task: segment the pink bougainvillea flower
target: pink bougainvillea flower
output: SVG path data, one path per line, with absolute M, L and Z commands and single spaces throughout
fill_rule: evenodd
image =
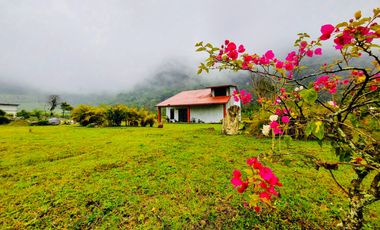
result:
M 304 49 L 307 45 L 308 43 L 306 41 L 302 41 L 300 44 L 300 47 Z
M 266 183 L 264 182 L 260 182 L 259 186 L 264 189 L 267 189 L 268 187 Z
M 349 44 L 351 43 L 354 37 L 351 34 L 349 30 L 345 30 L 342 35 L 339 36 L 334 39 L 334 43 L 336 44 L 335 48 L 338 49 L 342 49 L 344 45 Z
M 314 54 L 317 55 L 322 55 L 322 49 L 321 48 L 317 48 L 314 50 Z
M 285 123 L 289 123 L 290 120 L 288 116 L 282 116 L 281 119 L 282 122 Z
M 260 169 L 262 166 L 262 164 L 258 161 L 256 157 L 252 157 L 254 158 L 251 158 L 247 160 L 247 164 L 251 166 L 255 169 Z
M 272 186 L 266 190 L 268 191 L 266 192 L 270 192 L 268 193 L 275 195 L 273 196 L 278 196 L 279 194 L 276 190 L 275 192 L 274 186 Z
M 233 177 L 238 178 L 240 178 L 242 175 L 240 171 L 235 169 L 233 172 Z
M 257 158 L 258 157 L 255 157 L 247 159 L 246 163 L 250 166 L 251 166 L 258 161 Z
M 240 92 L 240 98 L 242 102 L 242 104 L 246 104 L 250 102 L 251 102 L 252 98 L 252 95 L 247 91 L 243 89 Z
M 247 55 L 243 57 L 244 61 L 244 62 L 248 63 L 252 61 L 253 60 L 252 56 L 248 55 Z
M 268 180 L 268 183 L 272 186 L 273 186 L 277 185 L 279 181 L 277 177 L 273 174 L 272 173 L 272 177 Z
M 236 50 L 236 44 L 234 42 L 230 42 L 230 44 L 229 42 L 226 48 L 226 51 L 229 51 Z
M 268 60 L 272 60 L 275 56 L 272 50 L 268 50 L 265 54 L 265 56 Z
M 236 90 L 234 90 L 232 94 L 233 97 L 235 102 L 239 102 L 240 98 L 239 97 L 239 92 Z
M 308 50 L 306 53 L 306 54 L 308 57 L 312 57 L 314 53 L 313 52 L 312 50 Z
M 262 167 L 260 170 L 259 174 L 264 180 L 268 181 L 273 175 L 273 173 L 271 169 L 267 167 Z
M 236 190 L 240 193 L 243 193 L 246 189 L 248 186 L 248 182 L 243 182 L 242 185 Z
M 240 171 L 235 169 L 233 172 L 233 178 L 231 180 L 232 185 L 233 183 L 234 188 L 235 188 L 242 185 L 243 183 L 243 181 L 241 179 L 241 175 L 242 175 Z
M 283 68 L 284 64 L 282 61 L 277 61 L 276 66 L 276 68 L 280 69 Z
M 233 178 L 232 177 L 231 182 L 235 188 L 236 187 L 241 186 L 243 182 L 242 181 L 240 178 Z
M 294 68 L 293 64 L 291 63 L 286 63 L 285 68 L 287 71 L 292 71 Z
M 225 40 L 225 45 L 228 45 L 230 41 L 229 40 Z
M 270 199 L 270 194 L 266 193 L 268 192 L 263 192 L 261 193 L 260 193 L 259 197 L 263 199 L 271 200 Z
M 238 50 L 239 53 L 241 53 L 245 52 L 245 49 L 243 45 L 239 45 Z
M 277 127 L 278 128 L 274 128 L 273 131 L 275 135 L 279 135 L 277 134 L 282 135 L 283 134 L 283 130 L 282 129 Z
M 378 88 L 378 86 L 376 85 L 371 85 L 370 87 L 369 85 L 369 90 L 372 91 L 376 91 Z
M 332 33 L 334 32 L 335 28 L 334 26 L 330 24 L 327 24 L 322 26 L 320 32 L 321 30 L 322 35 L 320 37 L 321 40 L 326 40 L 330 38 Z
M 286 61 L 290 62 L 294 61 L 296 56 L 296 52 L 294 51 L 293 51 L 289 53 L 288 54 L 286 58 Z
M 279 125 L 280 124 L 276 121 L 272 121 L 270 124 L 270 128 L 272 128 L 273 129 L 278 127 Z
M 238 57 L 238 52 L 235 50 L 230 50 L 232 51 L 228 52 L 227 56 L 231 58 L 232 60 L 236 60 Z M 230 44 L 232 44 L 231 42 Z
M 276 108 L 275 113 L 276 115 L 281 116 L 283 115 L 283 110 L 279 109 L 280 108 Z
M 345 79 L 341 81 L 341 85 L 342 84 L 346 85 L 349 84 L 350 80 L 349 82 L 349 79 Z

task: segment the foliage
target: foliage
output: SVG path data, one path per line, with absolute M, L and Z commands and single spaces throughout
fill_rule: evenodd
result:
M 275 207 L 268 216 L 264 207 L 258 215 L 242 205 L 240 198 L 230 184 L 231 170 L 235 168 L 242 169 L 246 167 L 245 159 L 270 150 L 270 139 L 257 139 L 242 135 L 226 137 L 220 134 L 221 125 L 199 124 L 165 124 L 164 129 L 137 128 L 131 127 L 89 129 L 72 126 L 20 127 L 0 126 L 0 149 L 1 156 L 0 167 L 0 225 L 5 229 L 44 229 L 48 228 L 65 229 L 83 228 L 100 229 L 236 229 L 277 229 L 282 227 L 292 229 L 334 229 L 341 217 L 340 210 L 347 208 L 348 202 L 333 184 L 328 171 L 321 170 L 316 173 L 298 163 L 299 156 L 286 156 L 283 162 L 274 164 L 269 162 L 265 165 L 274 171 L 284 186 L 277 189 L 282 198 L 274 201 Z M 327 144 L 323 149 L 314 141 L 296 141 L 291 144 L 291 149 L 302 149 L 302 153 L 310 154 L 326 161 L 335 161 L 336 157 L 330 154 L 331 149 Z M 365 229 L 378 229 L 380 225 L 380 203 L 375 203 L 365 209 Z M 345 186 L 349 185 L 348 179 L 354 174 L 348 166 L 342 166 L 342 170 L 335 172 Z M 262 162 L 268 160 L 261 157 Z
M 67 111 L 69 112 L 73 110 L 73 108 L 69 103 L 65 102 L 61 102 L 60 105 L 60 107 L 62 111 L 62 115 L 63 119 L 65 116 L 65 112 Z
M 215 47 L 209 43 L 205 45 L 201 42 L 196 44 L 198 51 L 207 52 L 209 56 L 199 67 L 199 73 L 213 69 L 223 70 L 228 69 L 236 71 L 243 70 L 252 73 L 254 78 L 267 78 L 270 83 L 270 87 L 274 88 L 274 95 L 266 95 L 262 93 L 258 100 L 262 104 L 262 108 L 271 112 L 276 119 L 271 116 L 270 124 L 263 127 L 263 132 L 268 133 L 272 131 L 273 135 L 280 138 L 291 125 L 301 128 L 306 136 L 313 135 L 319 140 L 330 140 L 339 161 L 331 163 L 321 162 L 318 158 L 313 161 L 317 168 L 322 167 L 328 170 L 339 188 L 350 200 L 350 208 L 343 222 L 345 228 L 361 228 L 363 223 L 363 208 L 380 199 L 380 178 L 379 135 L 373 132 L 369 126 L 359 125 L 365 123 L 361 114 L 370 114 L 370 120 L 379 121 L 378 109 L 380 104 L 379 93 L 380 71 L 379 46 L 376 42 L 380 37 L 380 26 L 377 21 L 380 16 L 380 8 L 375 8 L 371 17 L 362 17 L 361 12 L 356 12 L 354 18 L 336 25 L 327 24 L 321 27 L 321 36 L 315 40 L 311 40 L 309 35 L 305 33 L 298 34 L 299 38 L 294 42 L 295 50 L 290 52 L 284 60 L 276 57 L 273 51 L 269 50 L 262 55 L 248 53 L 243 45 L 238 46 L 233 42 L 227 41 L 219 48 Z M 322 65 L 319 71 L 309 72 L 307 66 L 303 65 L 305 60 L 322 55 L 322 42 L 333 38 L 334 46 L 340 55 L 340 59 Z M 346 189 L 335 178 L 332 170 L 337 170 L 341 164 L 350 165 L 356 175 L 352 178 L 351 183 Z M 368 66 L 358 65 L 356 61 L 365 58 L 371 60 Z M 324 113 L 312 113 L 314 106 Z M 367 184 L 363 183 L 368 177 L 371 182 Z
M 11 120 L 8 118 L 4 116 L 0 116 L 0 125 L 6 124 L 10 123 Z
M 16 116 L 22 118 L 22 119 L 26 119 L 30 118 L 31 114 L 25 110 L 21 110 L 20 112 L 17 112 Z
M 37 121 L 31 122 L 30 125 L 33 126 L 47 126 L 51 125 L 48 120 L 39 120 Z
M 6 115 L 6 112 L 0 109 L 0 117 L 2 117 Z
M 59 95 L 50 95 L 47 102 L 49 107 L 50 115 L 51 117 L 53 114 L 53 112 L 58 105 L 59 105 L 60 97 Z
M 77 122 L 79 122 L 80 125 L 85 126 L 90 125 L 88 124 L 93 124 L 101 126 L 105 124 L 106 118 L 105 113 L 105 109 L 100 107 L 96 107 L 88 105 L 79 105 L 78 107 L 74 108 L 71 115 L 73 120 Z
M 155 121 L 155 116 L 147 111 L 143 109 L 138 109 L 133 107 L 129 107 L 124 105 L 102 106 L 95 107 L 95 106 L 84 105 L 80 105 L 72 111 L 72 117 L 74 121 L 79 122 L 83 126 L 87 126 L 91 123 L 91 126 L 100 126 L 104 125 L 113 126 L 121 126 L 124 121 L 126 126 L 138 126 L 139 124 L 144 127 L 149 124 L 152 127 Z

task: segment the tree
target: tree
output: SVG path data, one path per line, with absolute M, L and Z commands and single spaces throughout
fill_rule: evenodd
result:
M 62 115 L 63 119 L 65 116 L 65 111 L 72 111 L 73 109 L 73 107 L 69 104 L 66 102 L 61 102 L 60 107 L 62 111 Z
M 20 112 L 17 112 L 16 116 L 19 117 L 23 117 L 21 118 L 26 119 L 30 118 L 31 114 L 25 110 L 21 110 Z
M 50 95 L 48 98 L 48 103 L 50 114 L 50 116 L 53 116 L 53 112 L 55 109 L 59 104 L 60 99 L 59 95 Z
M 264 94 L 260 95 L 259 101 L 264 109 L 272 114 L 268 125 L 263 125 L 263 133 L 269 135 L 270 131 L 274 137 L 292 138 L 286 134 L 291 128 L 298 127 L 306 137 L 313 136 L 322 144 L 322 140 L 329 140 L 340 160 L 336 162 L 325 162 L 312 156 L 307 156 L 317 168 L 323 168 L 329 171 L 333 180 L 344 194 L 349 198 L 349 208 L 341 224 L 347 229 L 358 229 L 362 227 L 363 223 L 364 208 L 380 199 L 380 148 L 378 136 L 371 126 L 365 123 L 369 120 L 378 124 L 380 115 L 379 108 L 380 100 L 379 96 L 380 64 L 378 40 L 380 36 L 380 26 L 376 21 L 380 16 L 380 8 L 375 8 L 371 17 L 362 17 L 361 12 L 356 12 L 353 19 L 336 25 L 326 24 L 321 27 L 321 36 L 313 41 L 307 33 L 298 34 L 299 38 L 294 42 L 295 50 L 289 53 L 284 60 L 276 57 L 273 51 L 269 50 L 262 55 L 247 53 L 243 45 L 238 46 L 233 42 L 226 40 L 224 44 L 218 48 L 209 43 L 205 44 L 201 42 L 196 44 L 197 51 L 209 53 L 205 62 L 200 64 L 198 73 L 212 69 L 224 70 L 245 71 L 252 73 L 254 78 L 266 78 L 271 82 L 277 82 L 273 85 L 274 99 Z M 339 58 L 323 65 L 316 71 L 309 71 L 303 61 L 322 54 L 322 42 L 333 38 L 335 48 L 338 52 Z M 333 171 L 338 170 L 340 165 L 346 165 L 351 167 L 355 174 L 346 188 L 339 183 L 344 178 L 337 179 Z M 370 60 L 367 65 L 363 65 L 363 60 Z M 370 183 L 363 183 L 366 179 Z M 276 153 L 281 156 L 281 151 Z M 273 146 L 272 151 L 276 151 Z

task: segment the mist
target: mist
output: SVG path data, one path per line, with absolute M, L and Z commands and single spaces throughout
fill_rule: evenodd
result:
M 307 32 L 313 37 L 318 37 L 320 26 L 327 23 L 333 24 L 351 18 L 354 12 L 360 9 L 364 15 L 371 14 L 374 7 L 378 7 L 378 1 L 370 0 L 363 1 L 351 0 L 321 1 L 314 0 L 306 1 L 299 0 L 277 1 L 271 0 L 261 1 L 249 0 L 232 2 L 224 0 L 214 1 L 195 0 L 191 1 L 150 0 L 140 1 L 93 0 L 39 1 L 32 0 L 16 1 L 4 1 L 0 2 L 0 67 L 0 83 L 6 89 L 8 84 L 18 85 L 23 88 L 29 88 L 46 92 L 83 94 L 94 93 L 112 93 L 128 91 L 154 77 L 169 63 L 175 62 L 182 66 L 187 75 L 196 77 L 197 66 L 204 56 L 195 52 L 194 44 L 199 41 L 204 41 L 219 44 L 228 39 L 244 44 L 249 51 L 260 52 L 272 49 L 280 53 L 290 49 L 298 32 Z M 211 77 L 220 74 L 214 72 Z

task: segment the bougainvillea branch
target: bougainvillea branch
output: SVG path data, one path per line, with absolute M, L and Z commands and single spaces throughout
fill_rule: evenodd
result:
M 319 164 L 331 172 L 329 167 L 341 164 L 350 165 L 356 176 L 351 180 L 350 187 L 342 190 L 349 195 L 350 208 L 343 222 L 345 228 L 352 229 L 360 228 L 363 224 L 363 209 L 366 205 L 380 200 L 379 182 L 380 156 L 380 146 L 378 138 L 380 111 L 379 107 L 380 69 L 379 47 L 380 29 L 379 21 L 380 15 L 380 8 L 375 8 L 371 17 L 362 17 L 361 11 L 355 12 L 353 19 L 334 25 L 330 24 L 322 25 L 320 29 L 321 35 L 313 41 L 307 33 L 300 33 L 294 44 L 295 49 L 282 58 L 276 56 L 274 50 L 269 50 L 261 54 L 249 53 L 244 46 L 227 40 L 220 46 L 216 47 L 209 43 L 200 42 L 196 44 L 197 51 L 208 53 L 208 58 L 199 67 L 199 73 L 213 69 L 222 70 L 247 71 L 251 73 L 253 79 L 264 78 L 269 79 L 268 83 L 273 92 L 267 97 L 258 94 L 258 102 L 264 109 L 271 108 L 277 117 L 271 117 L 267 124 L 262 127 L 263 134 L 268 136 L 271 131 L 274 137 L 281 138 L 286 133 L 297 133 L 298 137 L 312 137 L 320 141 L 329 140 L 339 160 L 332 164 Z M 337 53 L 335 61 L 321 65 L 318 71 L 303 65 L 317 56 L 322 56 L 326 52 L 321 48 L 326 40 L 331 40 Z M 362 182 L 371 174 L 375 174 L 369 187 L 365 188 Z M 236 93 L 240 100 L 244 99 L 243 93 Z M 288 111 L 284 114 L 277 114 L 277 111 Z M 338 181 L 335 175 L 331 174 L 334 181 Z

